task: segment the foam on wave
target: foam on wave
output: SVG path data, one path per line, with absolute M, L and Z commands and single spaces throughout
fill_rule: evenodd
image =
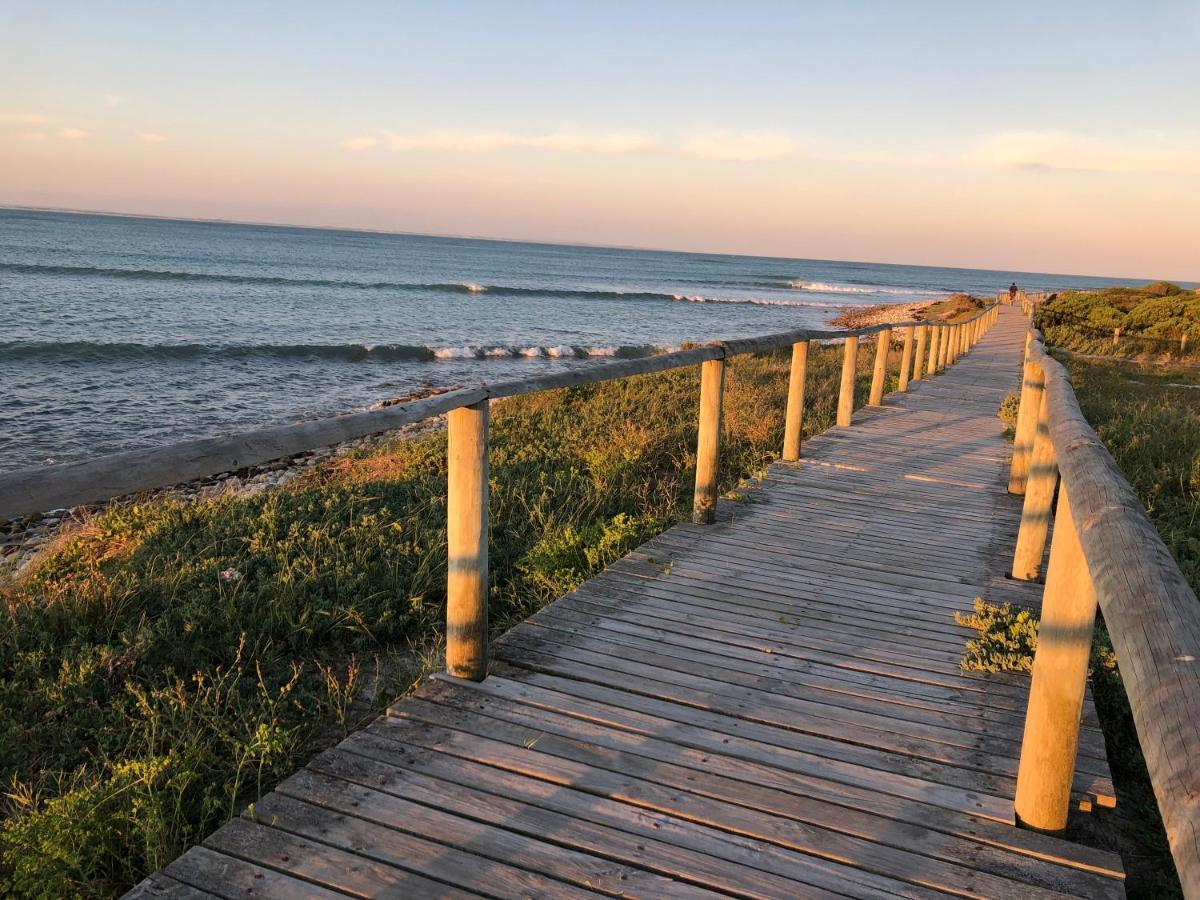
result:
M 52 362 L 100 362 L 129 360 L 219 358 L 229 359 L 268 358 L 322 359 L 349 362 L 368 361 L 430 361 L 538 358 L 555 359 L 609 357 L 631 358 L 658 354 L 670 349 L 651 345 L 602 346 L 568 345 L 483 345 L 437 346 L 359 343 L 335 344 L 250 344 L 148 344 L 132 342 L 15 342 L 0 342 L 0 353 L 12 359 Z
M 799 279 L 794 279 L 788 282 L 789 287 L 796 290 L 825 293 L 872 294 L 906 295 L 911 296 L 925 296 L 948 293 L 941 290 L 926 290 L 914 288 L 910 289 L 875 285 L 861 286 L 838 284 L 816 281 L 806 281 Z

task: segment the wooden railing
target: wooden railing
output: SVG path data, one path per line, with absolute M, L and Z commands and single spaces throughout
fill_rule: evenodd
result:
M 1060 831 L 1066 826 L 1095 614 L 1098 604 L 1110 635 L 1141 746 L 1185 895 L 1200 898 L 1200 604 L 1129 484 L 1081 412 L 1066 369 L 1046 353 L 1041 334 L 1029 330 L 1009 491 L 1025 495 L 1012 572 L 1016 579 L 1036 580 L 1041 569 L 1053 512 L 1053 534 L 1046 571 L 1039 632 L 1017 782 L 1016 813 L 1022 824 L 1043 831 Z
M 488 500 L 488 406 L 491 399 L 612 380 L 695 365 L 702 366 L 693 520 L 699 524 L 711 524 L 716 510 L 725 361 L 737 355 L 793 348 L 782 457 L 793 461 L 799 458 L 809 342 L 845 341 L 837 420 L 839 426 L 849 426 L 852 415 L 859 338 L 877 335 L 869 405 L 880 405 L 888 372 L 888 354 L 894 329 L 903 331 L 900 389 L 949 365 L 978 341 L 996 319 L 995 305 L 960 323 L 910 322 L 845 331 L 804 330 L 723 342 L 640 359 L 616 361 L 547 375 L 456 390 L 390 407 L 223 437 L 183 442 L 155 449 L 124 452 L 74 464 L 27 469 L 0 475 L 0 521 L 55 509 L 85 505 L 258 465 L 447 413 L 448 477 L 447 669 L 454 675 L 479 680 L 487 674 Z
M 999 292 L 996 296 L 996 303 L 1007 305 L 1020 305 L 1024 314 L 1028 316 L 1035 314 L 1039 306 L 1055 296 L 1055 292 L 1029 292 L 1019 289 L 1014 296 L 1007 291 Z

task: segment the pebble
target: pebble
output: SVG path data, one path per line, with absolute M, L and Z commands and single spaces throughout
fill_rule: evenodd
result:
M 242 497 L 255 496 L 269 489 L 281 487 L 296 479 L 304 471 L 334 458 L 377 447 L 401 437 L 417 436 L 441 428 L 445 422 L 443 416 L 404 426 L 399 429 L 300 454 L 236 472 L 226 472 L 152 492 L 153 496 L 163 496 L 188 501 L 232 494 Z M 36 558 L 42 547 L 62 529 L 82 521 L 87 514 L 103 508 L 103 504 L 89 506 L 57 509 L 0 523 L 0 584 L 10 577 L 16 577 Z M 241 574 L 231 570 L 239 579 Z M 416 396 L 403 399 L 420 399 Z

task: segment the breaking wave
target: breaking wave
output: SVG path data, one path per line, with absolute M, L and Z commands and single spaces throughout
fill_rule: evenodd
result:
M 797 290 L 825 293 L 870 294 L 904 295 L 909 296 L 927 296 L 948 293 L 945 291 L 914 288 L 902 288 L 878 286 L 857 286 L 795 279 L 788 282 L 788 287 Z
M 10 359 L 52 362 L 94 362 L 144 360 L 243 359 L 264 358 L 287 359 L 317 359 L 348 362 L 364 362 L 512 359 L 525 358 L 577 359 L 601 357 L 633 358 L 654 355 L 674 348 L 642 345 L 604 346 L 569 345 L 480 345 L 440 346 L 356 343 L 338 344 L 151 344 L 128 342 L 47 342 L 15 341 L 0 343 L 0 354 Z

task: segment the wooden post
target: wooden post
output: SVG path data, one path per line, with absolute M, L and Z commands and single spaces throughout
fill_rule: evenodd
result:
M 723 390 L 725 363 L 723 359 L 705 361 L 701 366 L 701 386 L 697 448 L 697 467 L 694 499 L 693 520 L 695 524 L 707 525 L 714 521 L 717 497 Z
M 858 339 L 856 335 L 845 338 L 844 355 L 840 386 L 839 401 L 836 421 L 838 426 L 850 426 L 854 407 L 854 396 L 856 369 Z
M 785 420 L 785 432 L 782 458 L 786 461 L 795 461 L 800 460 L 806 375 L 809 341 L 793 343 L 791 368 Z
M 1065 489 L 1060 491 L 1042 606 L 1016 786 L 1015 811 L 1020 825 L 1044 832 L 1062 832 L 1067 824 L 1097 600 Z
M 912 366 L 912 360 L 915 330 L 915 326 L 909 325 L 904 329 L 902 357 L 901 357 L 898 387 L 899 392 L 907 392 Z
M 926 368 L 926 374 L 933 375 L 937 373 L 937 360 L 939 351 L 940 335 L 940 326 L 931 324 L 927 326 L 929 331 L 929 347 L 928 360 Z
M 1049 433 L 1047 416 L 1048 394 L 1043 389 L 1037 415 L 1035 438 L 1028 471 L 1025 496 L 1014 556 L 1012 576 L 1020 580 L 1036 580 L 1040 570 L 1046 542 L 1055 487 L 1059 476 L 1053 444 Z
M 950 326 L 946 325 L 940 325 L 939 330 L 940 334 L 938 352 L 938 370 L 941 371 L 946 368 L 948 355 L 950 332 Z
M 913 366 L 912 377 L 912 381 L 918 381 L 922 379 L 925 362 L 925 357 L 929 333 L 929 326 L 925 324 L 916 326 L 916 340 L 915 357 Z
M 446 652 L 446 667 L 449 675 L 481 682 L 486 677 L 488 664 L 488 513 L 489 495 L 488 472 L 488 400 L 448 412 L 448 475 L 447 520 L 448 556 Z
M 870 406 L 881 406 L 886 380 L 887 366 L 887 359 L 890 348 L 891 332 L 890 328 L 884 328 L 878 335 L 876 353 L 874 362 L 872 380 L 868 402 Z
M 1037 431 L 1037 418 L 1044 390 L 1044 377 L 1041 367 L 1028 359 L 1028 343 L 1032 335 L 1031 331 L 1027 336 L 1027 359 L 1023 368 L 1023 375 L 1008 488 L 1009 493 L 1020 495 L 1025 493 L 1030 460 Z

